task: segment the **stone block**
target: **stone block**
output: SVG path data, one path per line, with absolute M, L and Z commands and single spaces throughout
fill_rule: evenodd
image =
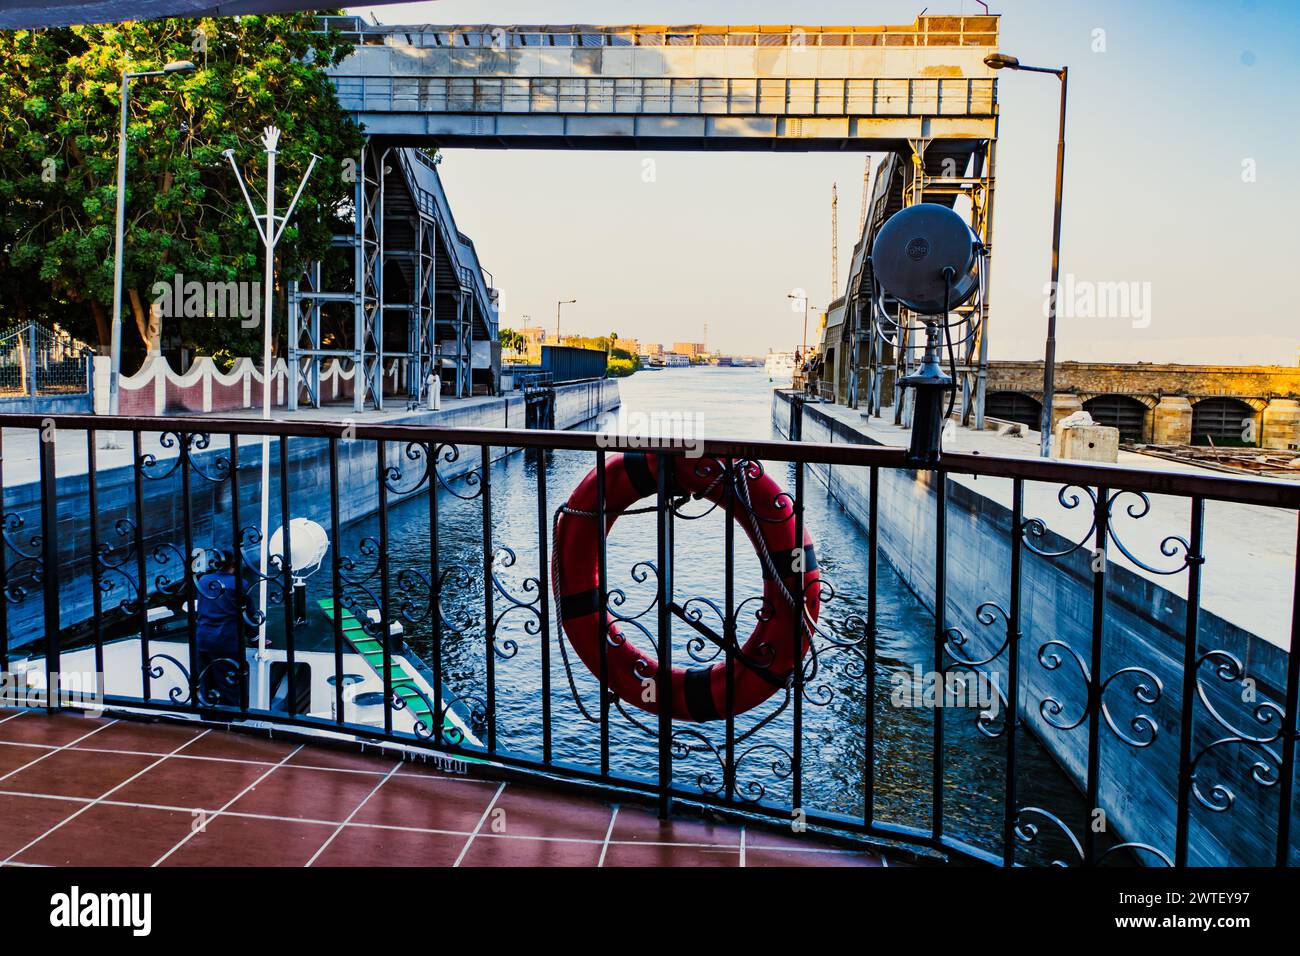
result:
M 1119 431 L 1115 427 L 1095 425 L 1078 425 L 1071 427 L 1056 429 L 1055 444 L 1058 458 L 1081 461 L 1113 463 L 1117 461 L 1119 440 Z

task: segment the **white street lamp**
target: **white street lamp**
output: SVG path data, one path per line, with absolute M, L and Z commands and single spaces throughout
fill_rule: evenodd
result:
M 267 181 L 264 218 L 259 216 L 231 148 L 223 153 L 232 167 L 265 249 L 263 315 L 262 420 L 270 420 L 274 252 L 319 157 L 314 154 L 285 215 L 277 216 L 275 211 L 276 162 L 280 130 L 272 125 L 264 129 L 263 142 L 267 155 Z M 268 545 L 270 457 L 270 435 L 264 431 L 262 446 L 259 570 L 260 574 L 259 603 L 262 619 L 259 629 L 259 706 L 266 710 L 269 705 L 266 646 Z M 282 469 L 287 467 L 287 462 L 281 462 Z

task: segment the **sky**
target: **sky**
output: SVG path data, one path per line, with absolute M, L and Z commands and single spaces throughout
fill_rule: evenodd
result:
M 1001 47 L 1027 64 L 1070 67 L 1058 360 L 1298 364 L 1300 311 L 1279 293 L 1296 275 L 1300 133 L 1293 91 L 1300 89 L 1300 5 L 1288 0 L 1099 0 L 1067 2 L 990 1 L 991 12 L 1001 14 Z M 440 169 L 460 228 L 471 236 L 502 292 L 502 325 L 554 325 L 557 299 L 578 299 L 563 309 L 565 334 L 618 334 L 650 342 L 701 341 L 730 354 L 758 354 L 799 344 L 803 319 L 786 296 L 805 289 L 814 308 L 831 300 L 831 187 L 838 182 L 841 274 L 846 278 L 859 217 L 865 154 L 502 151 L 449 149 Z M 1001 72 L 999 87 L 1001 114 L 990 296 L 990 355 L 1001 360 L 1042 357 L 1060 87 L 1051 75 Z M 828 0 L 719 2 L 715 0 L 441 0 L 349 9 L 391 23 L 704 23 L 911 24 L 925 3 Z M 1121 316 L 1089 305 L 1092 290 L 1122 288 L 1130 294 Z M 972 0 L 931 3 L 929 14 L 983 12 Z

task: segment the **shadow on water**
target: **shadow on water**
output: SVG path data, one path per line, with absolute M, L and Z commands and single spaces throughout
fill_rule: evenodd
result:
M 914 682 L 914 669 L 933 671 L 933 618 L 886 561 L 878 574 L 875 717 L 875 820 L 929 829 L 934 717 L 943 712 L 945 735 L 945 829 L 953 835 L 998 854 L 1002 845 L 1005 739 L 981 732 L 978 708 L 899 707 L 890 698 L 896 688 Z M 821 573 L 833 592 L 820 617 L 816 664 L 805 689 L 803 749 L 804 806 L 862 818 L 865 771 L 865 625 L 868 609 L 866 536 L 809 470 L 804 520 L 813 537 Z M 493 595 L 498 628 L 494 661 L 498 746 L 540 759 L 543 745 L 542 625 L 537 611 L 540 586 L 549 586 L 549 569 L 539 567 L 536 453 L 510 455 L 491 471 L 492 537 L 500 590 Z M 479 488 L 460 479 L 439 494 L 439 535 L 444 614 L 441 655 L 445 682 L 455 694 L 487 699 L 482 506 Z M 642 432 L 649 415 L 689 414 L 706 436 L 771 439 L 771 385 L 762 369 L 684 369 L 639 374 L 622 382 L 621 424 Z M 788 692 L 778 691 L 770 700 L 736 719 L 737 798 L 788 805 L 791 798 L 792 712 Z M 558 634 L 553 608 L 549 623 L 551 711 L 554 759 L 599 766 L 598 682 Z M 674 573 L 677 602 L 699 609 L 705 623 L 721 630 L 716 613 L 696 597 L 724 604 L 724 516 L 719 509 L 694 521 L 677 521 Z M 654 517 L 644 514 L 621 517 L 608 536 L 609 581 L 625 617 L 651 607 L 656 594 Z M 1085 817 L 1082 797 L 1035 739 L 1022 732 L 1017 755 L 1022 804 L 1045 807 L 1077 827 Z M 675 742 L 688 749 L 673 761 L 677 785 L 717 793 L 722 789 L 725 723 L 675 724 Z M 658 768 L 654 716 L 624 705 L 610 710 L 610 770 L 652 781 Z M 393 580 L 405 569 L 428 573 L 429 527 L 427 495 L 390 506 L 389 533 Z M 545 509 L 548 535 L 556 508 L 595 464 L 592 454 L 548 452 L 543 457 L 549 496 Z M 759 562 L 743 534 L 736 533 L 735 595 L 742 641 L 753 624 L 762 584 Z M 679 622 L 673 627 L 673 662 L 689 666 L 714 661 L 715 649 Z M 1044 829 L 1033 846 L 1019 849 L 1017 860 L 1043 862 L 1071 856 L 1067 846 Z M 435 651 L 428 617 L 406 627 L 409 644 L 428 661 Z M 378 535 L 373 517 L 345 529 L 341 553 L 355 555 L 365 537 Z M 657 618 L 652 610 L 624 633 L 643 650 L 653 649 Z M 793 491 L 793 465 L 767 462 L 763 466 L 788 490 Z M 427 602 L 414 595 L 416 617 Z

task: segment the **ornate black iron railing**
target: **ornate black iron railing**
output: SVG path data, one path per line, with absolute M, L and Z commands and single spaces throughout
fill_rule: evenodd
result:
M 204 419 L 114 419 L 0 415 L 0 471 L 4 540 L 0 550 L 0 671 L 41 675 L 51 689 L 71 663 L 97 673 L 104 705 L 345 733 L 642 795 L 668 813 L 673 801 L 906 844 L 974 861 L 1191 864 L 1225 851 L 1232 862 L 1294 864 L 1297 733 L 1300 619 L 1294 590 L 1288 596 L 1289 642 L 1265 674 L 1250 655 L 1206 629 L 1202 599 L 1206 503 L 1258 506 L 1299 531 L 1300 483 L 950 453 L 936 471 L 909 472 L 902 449 L 837 443 L 703 441 L 676 448 L 588 433 Z M 888 508 L 883 481 L 905 480 L 930 502 L 927 532 L 907 544 L 926 572 L 934 635 L 924 665 L 938 679 L 939 697 L 928 725 L 926 785 L 907 795 L 925 821 L 901 823 L 881 813 L 893 745 L 877 591 Z M 849 549 L 865 570 L 866 594 L 839 595 L 805 538 L 809 478 L 832 486 L 855 480 L 862 534 Z M 681 526 L 712 514 L 723 516 L 720 594 L 684 596 L 675 582 Z M 1081 800 L 1071 811 L 1027 802 L 1023 744 L 1038 737 L 1075 778 Z M 608 565 L 608 534 L 615 516 L 649 514 L 655 537 L 628 572 L 648 602 L 638 610 Z M 971 720 L 997 763 L 985 804 L 974 805 L 953 777 L 955 720 Z M 1082 641 L 1067 627 L 1026 632 L 1029 570 L 1065 581 L 1053 599 L 1079 610 Z M 852 764 L 834 775 L 854 794 L 854 812 L 824 808 L 807 785 L 835 734 L 852 733 Z M 206 614 L 229 591 L 246 636 L 269 631 L 269 653 L 213 652 Z M 1116 527 L 1152 514 L 1152 495 L 1187 503 L 1187 526 L 1160 530 L 1159 556 L 1141 554 Z M 1122 573 L 1183 610 L 1138 641 L 1130 631 L 1145 611 L 1108 582 Z M 976 547 L 1006 549 L 1005 577 L 954 566 L 950 550 L 961 533 L 1006 532 Z M 563 504 L 548 488 L 547 456 L 563 454 L 590 464 L 590 483 Z M 307 514 L 329 534 L 328 556 L 309 569 L 285 560 L 305 531 L 288 520 Z M 494 462 L 510 449 L 532 461 L 528 489 L 494 498 Z M 756 545 L 763 594 L 738 594 L 736 527 Z M 1009 484 L 1009 506 L 1000 512 L 956 480 L 971 476 Z M 536 682 L 511 685 L 508 705 L 500 669 L 515 666 L 526 643 L 539 662 Z M 949 698 L 985 679 L 997 702 L 951 714 Z M 1053 485 L 1059 516 L 1026 516 L 1026 487 Z M 1223 833 L 1236 830 L 1267 849 L 1268 859 L 1233 857 Z M 949 591 L 955 570 L 987 596 L 965 607 Z M 575 589 L 554 557 L 590 566 L 590 590 Z M 1053 532 L 1058 517 L 1087 513 L 1086 533 Z M 1133 767 L 1148 769 L 1145 806 L 1134 808 Z M 527 542 L 501 540 L 501 517 L 526 530 Z M 276 478 L 264 487 L 256 474 L 266 453 Z M 1181 599 L 1149 582 L 1180 578 Z M 400 507 L 405 531 L 396 545 L 389 520 Z M 49 692 L 45 706 L 77 706 Z M 742 643 L 742 621 L 757 629 Z

